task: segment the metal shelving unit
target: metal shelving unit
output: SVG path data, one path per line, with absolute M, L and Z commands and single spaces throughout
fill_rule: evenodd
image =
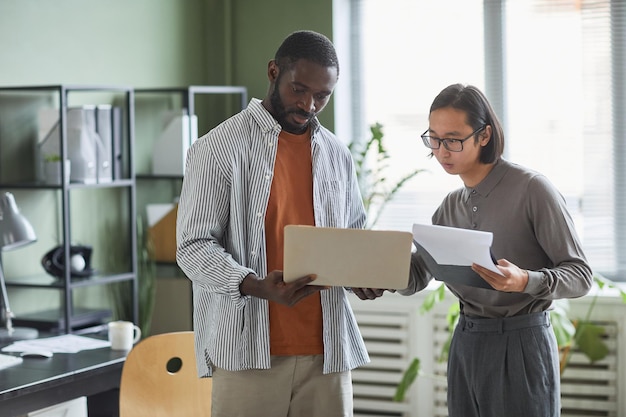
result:
M 116 193 L 120 204 L 114 204 L 124 218 L 125 231 L 118 230 L 111 239 L 121 238 L 120 245 L 128 249 L 128 260 L 124 264 L 107 271 L 94 264 L 95 274 L 85 278 L 73 277 L 70 268 L 65 267 L 61 278 L 55 278 L 44 271 L 26 276 L 7 276 L 7 287 L 47 289 L 61 291 L 60 316 L 62 327 L 56 330 L 63 333 L 74 333 L 77 310 L 72 295 L 74 289 L 128 282 L 130 286 L 131 317 L 124 318 L 138 323 L 138 301 L 135 174 L 134 167 L 134 91 L 131 87 L 103 85 L 73 85 L 62 84 L 56 85 L 0 87 L 0 125 L 2 121 L 3 110 L 21 108 L 20 112 L 8 116 L 9 125 L 22 125 L 17 117 L 25 119 L 27 125 L 36 124 L 36 112 L 44 106 L 58 108 L 59 153 L 61 162 L 68 160 L 68 109 L 84 100 L 106 97 L 120 101 L 122 116 L 120 145 L 124 160 L 118 161 L 123 174 L 119 177 L 112 177 L 110 181 L 94 183 L 71 182 L 64 163 L 60 163 L 61 179 L 59 184 L 44 183 L 32 177 L 35 158 L 28 163 L 33 147 L 22 142 L 33 142 L 33 131 L 16 132 L 0 127 L 0 191 L 14 190 L 23 194 L 51 192 L 55 194 L 53 200 L 58 201 L 57 214 L 58 245 L 63 248 L 63 265 L 70 265 L 70 250 L 75 234 L 72 223 L 76 215 L 72 200 L 77 193 Z M 94 247 L 94 251 L 104 252 L 106 248 Z M 13 322 L 19 323 L 19 313 Z
M 198 137 L 227 118 L 244 109 L 248 103 L 248 95 L 247 88 L 242 86 L 219 86 L 194 85 L 185 87 L 135 89 L 137 99 L 136 106 L 137 113 L 136 124 L 137 158 L 135 162 L 138 193 L 138 216 L 145 216 L 147 204 L 169 204 L 174 203 L 181 190 L 183 175 L 153 173 L 150 164 L 150 152 L 154 149 L 153 145 L 161 131 L 158 125 L 158 114 L 170 111 L 197 117 Z M 156 277 L 156 296 L 152 327 L 153 331 L 159 333 L 167 331 L 191 329 L 192 304 L 189 297 L 184 296 L 188 290 L 189 282 L 177 265 L 169 260 L 157 260 Z M 178 294 L 181 302 L 175 306 L 166 303 L 172 293 Z M 183 146 L 190 146 L 197 139 L 192 133 L 186 140 Z M 191 119 L 188 132 L 194 132 Z M 159 308 L 162 301 L 164 308 Z

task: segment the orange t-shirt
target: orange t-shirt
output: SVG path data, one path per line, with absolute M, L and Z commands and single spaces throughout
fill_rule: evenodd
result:
M 268 271 L 283 270 L 284 227 L 291 224 L 306 225 L 314 225 L 312 167 L 310 131 L 300 135 L 295 135 L 282 131 L 279 136 L 276 160 L 265 222 Z M 323 353 L 321 301 L 319 293 L 315 293 L 291 307 L 270 301 L 269 306 L 270 330 L 270 354 L 275 355 L 306 355 Z

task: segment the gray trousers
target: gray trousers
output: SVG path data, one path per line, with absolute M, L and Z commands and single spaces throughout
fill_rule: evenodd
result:
M 450 346 L 448 365 L 448 389 L 447 396 L 449 417 L 560 417 L 560 382 L 558 349 L 548 312 L 542 312 L 501 319 L 474 318 L 461 315 Z

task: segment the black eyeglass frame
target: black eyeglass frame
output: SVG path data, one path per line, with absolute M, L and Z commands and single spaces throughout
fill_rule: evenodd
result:
M 486 124 L 481 127 L 477 129 L 470 134 L 464 139 L 444 138 L 440 138 L 433 136 L 427 135 L 428 129 L 421 135 L 421 137 L 425 146 L 430 149 L 440 149 L 442 142 L 445 149 L 451 152 L 462 152 L 464 148 L 464 142 L 468 140 L 478 133 L 484 129 L 487 125 Z M 454 150 L 449 147 L 449 142 L 458 142 L 462 145 L 460 150 Z M 431 146 L 431 140 L 436 140 L 439 146 L 436 147 Z

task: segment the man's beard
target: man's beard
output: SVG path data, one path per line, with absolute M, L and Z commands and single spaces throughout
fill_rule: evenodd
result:
M 278 86 L 280 79 L 277 79 L 272 93 L 270 97 L 270 102 L 274 112 L 274 116 L 283 129 L 288 132 L 294 134 L 302 134 L 307 130 L 311 119 L 316 115 L 313 113 L 308 113 L 301 110 L 287 111 L 280 96 Z M 293 113 L 298 114 L 309 119 L 309 121 L 303 126 L 292 124 L 287 119 L 288 115 Z

